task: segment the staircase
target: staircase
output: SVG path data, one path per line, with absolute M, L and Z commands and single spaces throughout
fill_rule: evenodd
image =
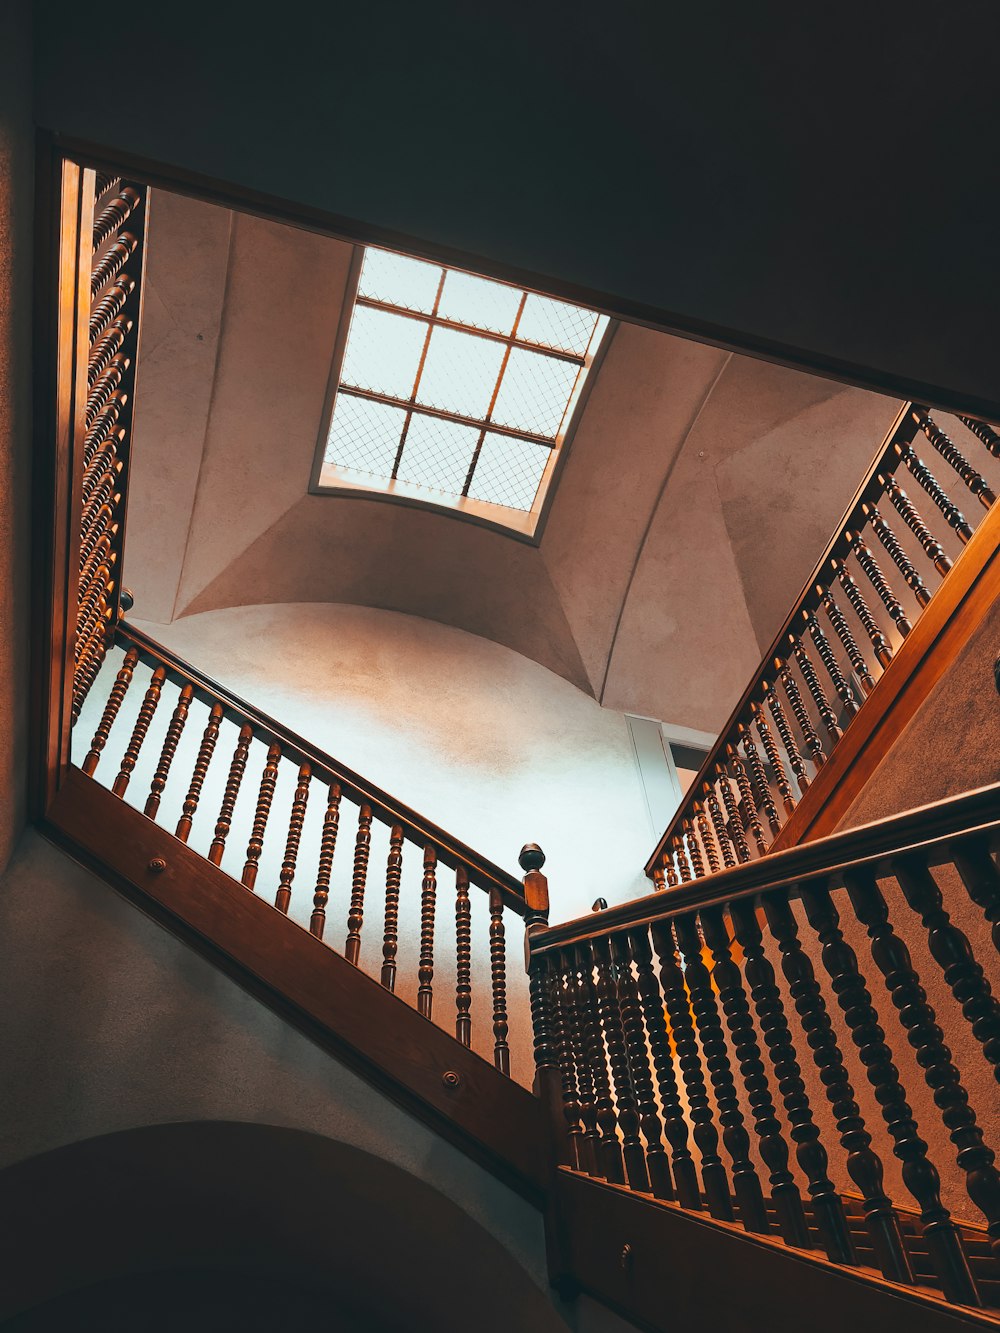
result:
M 588 1292 L 647 1329 L 745 1314 L 746 1327 L 842 1329 L 846 1320 L 917 1319 L 922 1328 L 993 1325 L 1000 1319 L 1000 1180 L 991 1148 L 995 1102 L 983 1102 L 980 1061 L 997 1075 L 1000 1011 L 988 980 L 1000 916 L 1000 783 L 860 828 L 837 831 L 847 808 L 996 601 L 1000 523 L 995 497 L 1000 436 L 970 416 L 961 449 L 921 404 L 902 407 L 828 549 L 648 863 L 649 897 L 552 926 L 542 851 L 527 845 L 515 878 L 128 624 L 122 565 L 142 277 L 145 187 L 67 158 L 59 160 L 44 342 L 50 365 L 39 507 L 51 517 L 38 557 L 36 808 L 43 829 L 265 1001 L 545 1211 L 553 1283 Z M 511 1078 L 512 1034 L 530 1025 L 535 1050 L 532 1093 Z M 419 899 L 419 949 L 414 969 L 401 966 L 400 901 Z M 506 967 L 513 924 L 526 937 L 527 977 Z M 382 933 L 381 956 L 370 976 L 359 965 L 374 919 Z M 278 826 L 274 792 L 286 771 L 295 781 L 290 810 Z M 915 447 L 920 436 L 951 471 L 944 485 Z M 262 874 L 262 854 L 283 847 L 277 879 Z M 234 819 L 241 791 L 254 805 L 247 830 Z M 952 497 L 957 485 L 972 498 L 969 518 Z M 350 901 L 345 921 L 335 922 L 330 902 Z M 969 1214 L 945 1205 L 963 1191 Z

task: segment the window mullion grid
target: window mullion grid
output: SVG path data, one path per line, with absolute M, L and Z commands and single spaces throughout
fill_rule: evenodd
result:
M 505 374 L 527 299 L 528 294 L 525 290 L 522 295 L 512 327 L 509 340 L 506 344 L 495 384 L 484 420 L 485 424 L 490 422 Z M 487 431 L 487 425 L 480 431 L 461 493 L 464 499 L 468 496 Z
M 391 480 L 396 480 L 404 449 L 420 383 L 434 328 L 433 318 L 438 312 L 444 285 L 447 275 L 447 270 L 442 268 L 433 306 L 431 318 L 428 322 L 427 329 L 401 433 L 391 473 Z

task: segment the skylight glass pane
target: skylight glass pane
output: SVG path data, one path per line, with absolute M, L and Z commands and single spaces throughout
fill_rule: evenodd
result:
M 417 401 L 465 416 L 482 418 L 488 410 L 505 351 L 504 344 L 436 326 L 432 334 L 417 394 Z
M 354 311 L 342 372 L 342 383 L 369 389 L 397 398 L 408 399 L 412 391 L 427 330 L 427 324 L 407 317 L 359 306 Z
M 550 455 L 550 449 L 537 443 L 495 434 L 486 434 L 469 491 L 469 497 L 527 512 L 531 510 Z
M 498 423 L 554 438 L 558 432 L 580 368 L 575 364 L 521 349 L 514 349 L 507 364 L 492 417 Z
M 327 462 L 382 478 L 390 478 L 406 414 L 404 410 L 341 393 L 337 396 L 325 456 Z
M 595 312 L 531 292 L 527 298 L 517 333 L 518 338 L 582 356 L 586 352 L 599 315 Z
M 503 334 L 510 334 L 523 294 L 519 289 L 451 269 L 446 277 L 438 313 L 445 318 Z
M 368 247 L 365 253 L 359 285 L 359 295 L 424 313 L 432 313 L 442 271 L 438 266 L 387 251 Z
M 480 432 L 475 428 L 421 415 L 416 411 L 411 419 L 397 476 L 398 480 L 442 491 L 454 496 L 461 493 Z

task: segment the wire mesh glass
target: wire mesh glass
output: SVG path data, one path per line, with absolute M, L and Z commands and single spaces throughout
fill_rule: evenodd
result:
M 455 270 L 449 270 L 444 285 L 438 312 L 442 317 L 476 327 L 507 335 L 511 333 L 523 296 L 522 290 Z
M 526 430 L 554 439 L 558 433 L 580 370 L 575 363 L 556 360 L 543 354 L 516 348 L 511 352 L 492 415 L 494 421 L 516 429 Z
M 531 292 L 527 297 L 517 333 L 519 339 L 583 356 L 587 352 L 599 315 L 595 312 Z
M 488 433 L 484 439 L 468 494 L 471 498 L 527 512 L 532 509 L 551 451 L 543 445 L 514 437 Z
M 488 411 L 503 360 L 505 344 L 436 326 L 432 334 L 417 393 L 417 402 L 450 411 L 463 416 L 482 419 Z
M 443 492 L 452 496 L 461 494 L 480 433 L 479 429 L 444 420 L 428 417 L 414 411 L 411 419 L 397 475 L 398 480 Z
M 329 463 L 382 478 L 390 478 L 406 414 L 402 409 L 341 393 L 337 396 L 324 459 Z
M 368 247 L 365 252 L 358 290 L 359 295 L 404 308 L 430 314 L 433 308 L 441 278 L 442 267 L 392 252 Z
M 426 323 L 392 313 L 359 306 L 354 311 L 340 380 L 345 384 L 368 389 L 397 398 L 410 399 L 428 329 Z

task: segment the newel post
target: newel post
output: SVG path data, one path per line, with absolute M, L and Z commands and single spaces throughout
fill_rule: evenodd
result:
M 558 1160 L 576 1166 L 576 1139 L 567 1140 L 560 1058 L 562 1028 L 558 993 L 560 980 L 557 956 L 532 954 L 532 938 L 548 926 L 549 900 L 547 877 L 541 872 L 546 856 L 536 844 L 526 844 L 519 856 L 519 864 L 525 873 L 523 879 L 525 902 L 525 963 L 528 974 L 533 1033 L 535 1068 L 533 1090 L 546 1108 L 556 1143 Z

